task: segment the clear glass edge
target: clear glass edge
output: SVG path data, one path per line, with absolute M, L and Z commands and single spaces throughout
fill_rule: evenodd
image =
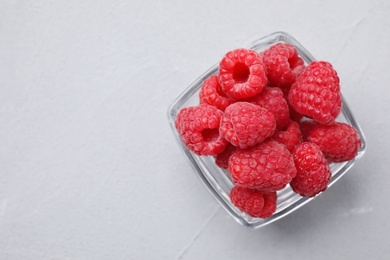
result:
M 168 117 L 170 126 L 174 134 L 175 138 L 185 157 L 197 174 L 196 174 L 205 187 L 218 202 L 233 218 L 237 222 L 243 226 L 252 229 L 256 229 L 272 223 L 282 218 L 298 209 L 320 195 L 320 194 L 313 198 L 306 198 L 296 195 L 300 198 L 266 220 L 253 218 L 255 221 L 247 221 L 235 212 L 227 203 L 218 191 L 218 187 L 214 187 L 209 179 L 209 175 L 204 172 L 195 159 L 196 155 L 190 152 L 183 144 L 179 135 L 176 130 L 175 125 L 176 112 L 185 102 L 185 98 L 191 96 L 199 90 L 196 87 L 198 84 L 217 72 L 219 63 L 217 63 L 199 77 L 175 99 L 168 109 Z M 276 32 L 264 37 L 253 37 L 242 45 L 243 48 L 247 48 L 254 49 L 261 45 L 271 44 L 282 41 L 294 45 L 297 49 L 301 57 L 308 63 L 316 60 L 298 41 L 286 32 Z M 341 164 L 345 164 L 336 172 L 332 174 L 332 180 L 328 187 L 330 187 L 342 177 L 365 153 L 367 148 L 367 144 L 365 136 L 360 126 L 348 106 L 344 96 L 343 97 L 343 103 L 342 112 L 349 124 L 356 128 L 362 141 L 362 146 L 359 150 L 358 155 L 352 160 Z

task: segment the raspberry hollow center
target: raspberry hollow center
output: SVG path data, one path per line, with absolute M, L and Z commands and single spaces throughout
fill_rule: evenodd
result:
M 238 83 L 243 83 L 247 81 L 249 77 L 250 73 L 250 71 L 248 67 L 243 63 L 237 63 L 233 68 L 233 79 Z
M 213 128 L 215 129 L 206 129 L 201 132 L 202 136 L 203 136 L 203 140 L 206 142 L 212 142 L 216 141 L 219 137 L 219 129 L 217 128 Z

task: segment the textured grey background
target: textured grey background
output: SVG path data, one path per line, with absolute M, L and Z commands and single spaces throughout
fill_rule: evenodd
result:
M 1 163 L 0 186 L 0 259 L 302 259 L 385 259 L 390 252 L 389 239 L 389 143 L 390 21 L 390 1 L 384 1 L 164 1 L 46 1 L 0 0 L 0 159 Z M 170 103 L 199 75 L 222 58 L 225 53 L 256 34 L 265 35 L 278 30 L 288 31 L 317 58 L 332 62 L 339 73 L 343 92 L 368 138 L 368 152 L 349 173 L 317 199 L 282 220 L 256 231 L 242 228 L 217 204 L 197 179 L 175 143 L 167 122 L 166 111 Z

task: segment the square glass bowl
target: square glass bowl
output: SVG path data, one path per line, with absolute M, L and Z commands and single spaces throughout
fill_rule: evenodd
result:
M 191 106 L 195 106 L 199 104 L 199 92 L 204 81 L 212 75 L 217 74 L 219 64 L 216 64 L 208 70 L 186 89 L 170 106 L 168 112 L 168 117 L 171 128 L 176 139 L 180 147 L 187 159 L 194 169 L 196 174 L 205 187 L 227 212 L 241 225 L 254 229 L 260 228 L 277 220 L 287 215 L 301 207 L 314 198 L 305 198 L 293 192 L 288 184 L 285 188 L 277 192 L 278 196 L 276 212 L 270 218 L 264 219 L 254 218 L 242 212 L 232 204 L 229 197 L 230 191 L 233 185 L 228 173 L 224 170 L 216 166 L 214 157 L 210 156 L 199 156 L 189 151 L 183 143 L 175 127 L 175 122 L 178 112 L 183 108 Z M 366 140 L 362 131 L 358 123 L 354 117 L 344 97 L 342 111 L 337 119 L 338 122 L 344 122 L 349 124 L 356 128 L 360 136 L 362 142 L 362 146 L 357 155 L 353 160 L 341 163 L 333 163 L 330 165 L 332 173 L 331 181 L 329 187 L 342 177 L 355 163 L 359 159 L 363 156 L 366 150 Z M 283 32 L 276 32 L 261 38 L 255 38 L 242 45 L 243 48 L 253 49 L 258 52 L 262 51 L 279 42 L 284 42 L 295 46 L 299 53 L 300 57 L 304 60 L 307 65 L 315 59 L 300 43 L 287 33 Z

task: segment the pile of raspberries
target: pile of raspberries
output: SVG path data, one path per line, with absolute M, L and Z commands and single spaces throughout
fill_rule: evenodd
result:
M 231 202 L 240 210 L 255 218 L 268 218 L 277 210 L 277 191 L 284 188 L 289 184 L 293 191 L 304 197 L 313 197 L 326 189 L 331 179 L 329 163 L 349 161 L 356 156 L 361 145 L 361 140 L 355 128 L 347 124 L 335 121 L 342 109 L 342 99 L 338 75 L 330 63 L 322 61 L 311 62 L 307 67 L 295 47 L 286 43 L 278 43 L 261 53 L 248 49 L 237 49 L 227 53 L 219 64 L 218 75 L 214 75 L 205 80 L 199 94 L 200 105 L 182 109 L 177 116 L 175 126 L 183 142 L 189 150 L 198 155 L 215 156 L 216 164 L 223 169 L 227 169 L 235 186 L 231 189 L 230 196 Z

